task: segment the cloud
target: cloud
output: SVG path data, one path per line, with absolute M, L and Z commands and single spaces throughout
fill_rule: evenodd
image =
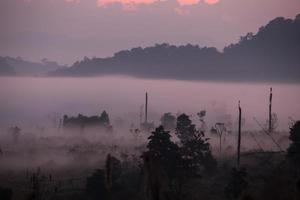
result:
M 204 0 L 204 2 L 211 5 L 219 3 L 219 0 Z
M 121 4 L 125 10 L 130 9 L 134 9 L 138 6 L 141 5 L 149 5 L 157 2 L 161 2 L 165 0 L 97 0 L 97 6 L 100 7 L 106 7 L 111 4 Z M 177 3 L 181 6 L 188 6 L 200 4 L 201 0 L 176 0 Z M 203 2 L 207 4 L 211 5 L 219 3 L 220 0 L 204 0 Z M 182 12 L 177 9 L 173 9 L 175 10 L 175 12 L 183 14 L 182 13 Z M 73 0 L 67 0 L 70 1 L 75 1 Z
M 181 6 L 191 5 L 195 5 L 199 3 L 201 1 L 199 0 L 177 0 L 178 4 Z
M 121 4 L 125 10 L 131 10 L 136 8 L 136 6 L 141 5 L 149 5 L 161 0 L 97 0 L 97 6 L 100 7 L 106 7 L 111 4 Z
M 175 8 L 174 10 L 177 14 L 182 15 L 189 15 L 190 14 L 189 10 L 180 8 Z
M 171 9 L 175 9 L 174 10 L 177 14 L 184 15 L 188 14 L 189 12 L 186 8 L 184 9 L 179 8 L 183 6 L 191 6 L 196 5 L 202 2 L 207 4 L 212 5 L 219 3 L 220 0 L 95 0 L 97 7 L 101 8 L 105 8 L 109 6 L 110 5 L 116 4 L 120 4 L 122 6 L 123 10 L 128 11 L 136 10 L 140 5 L 150 5 L 159 2 L 170 1 L 174 1 L 180 6 L 180 7 L 171 8 Z M 61 0 L 68 3 L 79 3 L 84 1 L 78 0 Z M 26 2 L 32 2 L 35 0 L 23 0 Z

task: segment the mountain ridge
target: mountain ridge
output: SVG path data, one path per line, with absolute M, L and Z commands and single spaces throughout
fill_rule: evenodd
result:
M 11 57 L 1 57 L 0 55 L 0 76 L 12 76 L 10 75 L 17 76 L 44 76 L 49 72 L 54 71 L 58 69 L 62 69 L 67 67 L 65 66 L 59 65 L 59 64 L 53 61 L 49 61 L 48 59 L 44 59 L 43 58 L 41 62 L 33 62 L 25 60 L 19 57 L 15 58 Z M 6 66 L 9 66 L 13 72 L 9 73 L 4 73 L 4 69 L 8 67 Z
M 223 51 L 219 51 L 214 47 L 202 47 L 190 44 L 178 46 L 164 43 L 149 47 L 136 47 L 129 50 L 123 50 L 115 53 L 113 56 L 105 58 L 92 58 L 84 57 L 84 59 L 76 62 L 70 67 L 60 66 L 56 63 L 57 68 L 39 73 L 48 76 L 77 77 L 84 77 L 114 75 L 124 75 L 133 77 L 167 79 L 190 80 L 236 81 L 269 81 L 292 82 L 300 82 L 300 13 L 294 20 L 281 17 L 276 18 L 260 28 L 257 34 L 248 33 L 240 38 L 239 42 L 226 46 Z M 14 66 L 14 63 L 7 63 Z M 18 70 L 15 70 L 19 76 Z
M 144 48 L 138 47 L 117 52 L 112 57 L 104 58 L 85 58 L 81 61 L 74 63 L 70 68 L 59 70 L 49 73 L 50 76 L 92 76 L 115 75 L 125 75 L 144 78 L 163 78 L 189 80 L 218 80 L 249 81 L 285 81 L 300 82 L 300 21 L 298 16 L 295 20 L 278 17 L 268 23 L 267 25 L 260 28 L 257 34 L 249 33 L 242 37 L 238 43 L 229 45 L 221 52 L 213 47 L 201 47 L 189 44 L 180 46 L 176 46 L 164 43 L 149 47 Z

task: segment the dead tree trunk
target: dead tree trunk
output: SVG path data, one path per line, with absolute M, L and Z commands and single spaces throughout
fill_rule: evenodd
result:
M 240 105 L 240 100 L 239 102 L 238 108 L 239 110 L 239 117 L 238 121 L 239 119 L 238 126 L 238 138 L 237 153 L 237 166 L 239 169 L 240 163 L 240 153 L 241 137 L 241 117 L 242 113 Z
M 272 86 L 270 89 L 269 104 L 269 122 L 268 123 L 269 127 L 268 130 L 270 134 L 273 130 L 271 129 L 273 129 L 272 126 Z

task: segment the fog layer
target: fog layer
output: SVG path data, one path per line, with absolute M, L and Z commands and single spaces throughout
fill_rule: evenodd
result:
M 230 123 L 234 126 L 237 120 L 237 104 L 240 99 L 245 123 L 245 128 L 250 129 L 261 129 L 252 117 L 256 117 L 260 123 L 264 124 L 268 117 L 268 104 L 269 88 L 273 86 L 273 111 L 278 115 L 279 129 L 284 130 L 288 130 L 289 117 L 296 119 L 300 119 L 300 107 L 299 103 L 300 95 L 300 85 L 286 84 L 262 83 L 258 84 L 248 83 L 230 83 L 194 82 L 167 80 L 147 80 L 124 77 L 73 78 L 6 78 L 4 77 L 0 79 L 0 90 L 1 94 L 0 103 L 0 123 L 2 128 L 4 128 L 16 125 L 30 127 L 49 124 L 54 116 L 60 118 L 65 114 L 76 116 L 80 113 L 86 115 L 99 115 L 104 109 L 108 112 L 113 123 L 121 117 L 125 124 L 133 124 L 138 125 L 140 122 L 140 113 L 141 107 L 144 103 L 144 95 L 147 90 L 149 97 L 149 115 L 148 119 L 158 125 L 161 115 L 165 112 L 171 112 L 174 114 L 182 112 L 189 114 L 192 118 L 197 119 L 196 113 L 202 110 L 207 110 L 206 120 L 209 127 L 217 122 L 221 122 Z

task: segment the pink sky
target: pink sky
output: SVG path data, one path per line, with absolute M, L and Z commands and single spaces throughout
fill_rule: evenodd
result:
M 294 0 L 165 0 L 0 0 L 0 44 L 0 56 L 19 56 L 31 60 L 40 60 L 44 57 L 64 63 L 72 63 L 86 56 L 104 57 L 113 55 L 114 52 L 138 46 L 143 47 L 165 42 L 177 45 L 189 43 L 205 46 L 214 46 L 220 49 L 229 44 L 238 41 L 240 36 L 250 32 L 256 33 L 260 26 L 279 16 L 294 18 L 296 14 L 300 13 L 300 0 Z
M 164 0 L 97 0 L 97 6 L 100 7 L 106 7 L 111 4 L 120 4 L 124 6 L 125 8 L 128 7 L 135 7 L 141 4 L 147 5 L 155 3 L 161 1 L 166 1 Z M 195 5 L 201 2 L 200 0 L 177 0 L 177 2 L 180 6 L 189 5 Z M 204 3 L 211 5 L 215 4 L 219 2 L 219 0 L 204 0 Z M 80 3 L 80 0 L 65 0 L 66 2 L 75 3 Z

